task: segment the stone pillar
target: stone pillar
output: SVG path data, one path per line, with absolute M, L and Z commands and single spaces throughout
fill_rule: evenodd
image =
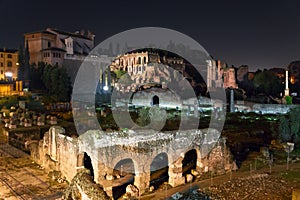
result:
M 190 116 L 191 112 L 191 106 L 189 105 L 187 105 L 187 115 Z
M 288 70 L 286 70 L 286 74 L 285 77 L 286 75 L 285 79 L 286 77 L 285 82 L 285 96 L 289 96 L 289 92 L 288 81 Z
M 146 172 L 136 174 L 134 178 L 134 185 L 139 189 L 139 193 L 142 194 L 147 190 L 145 189 L 148 189 L 150 185 L 150 171 L 145 173 Z
M 230 91 L 230 112 L 234 112 L 234 91 L 232 88 Z
M 198 104 L 198 100 L 194 100 L 194 117 L 197 118 L 199 117 Z
M 185 183 L 185 177 L 182 176 L 182 162 L 183 158 L 179 158 L 179 159 L 169 166 L 169 172 L 168 170 L 169 176 L 169 184 L 173 187 L 175 187 L 181 185 Z

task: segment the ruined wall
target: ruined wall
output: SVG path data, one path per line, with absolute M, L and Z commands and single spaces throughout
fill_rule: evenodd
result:
M 173 107 L 171 108 L 181 107 L 182 102 L 181 101 L 179 97 L 174 93 L 167 89 L 156 88 L 152 88 L 143 91 L 139 91 L 139 92 L 133 94 L 132 101 L 132 105 L 139 106 L 148 106 L 146 107 L 152 106 L 153 101 L 153 97 L 156 96 L 159 98 L 159 106 L 162 107 Z
M 134 184 L 141 194 L 149 189 L 150 185 L 150 167 L 154 159 L 159 155 L 163 153 L 167 155 L 167 162 L 169 179 L 168 180 L 169 184 L 174 187 L 189 182 L 188 177 L 183 175 L 183 160 L 187 152 L 194 149 L 196 153 L 196 166 L 193 170 L 193 175 L 188 175 L 191 177 L 210 171 L 216 174 L 222 174 L 231 169 L 233 165 L 231 155 L 226 145 L 226 139 L 220 138 L 220 132 L 214 129 L 192 130 L 179 131 L 175 133 L 154 133 L 149 130 L 145 130 L 142 132 L 135 132 L 131 130 L 127 132 L 115 132 L 107 134 L 99 130 L 92 130 L 85 133 L 78 138 L 71 138 L 64 135 L 64 129 L 53 125 L 45 135 L 43 139 L 37 143 L 32 143 L 31 148 L 31 155 L 34 160 L 48 171 L 60 171 L 62 177 L 71 182 L 79 170 L 83 168 L 84 153 L 90 157 L 94 173 L 94 181 L 102 186 L 105 192 L 111 197 L 114 180 L 118 179 L 118 175 L 114 173 L 114 169 L 118 162 L 125 159 L 131 159 L 134 165 Z
M 290 111 L 291 108 L 297 107 L 297 105 L 293 105 L 279 104 L 254 104 L 253 106 L 253 110 L 254 112 L 258 112 L 262 114 L 279 114 L 284 114 Z
M 58 126 L 54 126 L 49 129 L 49 131 L 45 133 L 44 138 L 37 143 L 31 145 L 30 150 L 31 148 L 31 156 L 35 162 L 44 167 L 48 171 L 60 171 L 62 175 L 66 180 L 71 181 L 76 174 L 78 169 L 79 169 L 77 161 L 78 151 L 77 139 L 69 137 L 64 135 L 64 129 Z

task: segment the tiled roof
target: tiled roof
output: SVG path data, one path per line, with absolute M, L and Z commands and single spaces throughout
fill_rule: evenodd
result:
M 25 33 L 25 35 L 29 34 L 42 33 L 54 35 L 56 34 L 50 32 L 46 30 L 39 30 L 41 31 L 28 32 L 30 33 Z
M 92 40 L 88 37 L 83 35 L 78 34 L 65 31 L 60 30 L 53 28 L 48 28 L 51 30 L 60 34 L 67 35 L 73 37 L 84 38 L 82 39 Z

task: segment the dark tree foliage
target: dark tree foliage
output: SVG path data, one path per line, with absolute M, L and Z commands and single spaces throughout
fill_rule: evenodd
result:
M 56 66 L 47 65 L 44 63 L 39 63 L 38 66 L 32 66 L 31 68 L 32 78 L 32 83 L 34 88 L 38 89 L 42 89 L 46 90 L 52 101 L 57 102 L 66 102 L 70 100 L 71 90 L 71 86 L 70 79 L 67 73 L 65 68 Z
M 37 67 L 35 64 L 31 65 L 30 69 L 31 81 L 30 79 L 31 85 L 31 90 L 35 91 L 36 90 L 44 90 L 46 89 L 42 79 L 43 71 L 45 67 L 45 63 L 41 62 L 42 63 L 38 63 Z
M 279 94 L 283 92 L 283 85 L 282 85 L 280 80 L 273 72 L 265 70 L 266 71 L 258 72 L 257 75 L 256 73 L 253 81 L 255 89 L 257 93 L 265 93 L 265 94 L 274 96 L 278 97 L 281 95 Z
M 28 41 L 26 41 L 26 45 L 24 53 L 24 79 L 25 81 L 29 81 L 30 79 L 30 65 L 29 60 L 30 62 L 30 57 L 28 45 Z
M 284 142 L 290 142 L 299 143 L 300 141 L 300 114 L 299 116 L 300 111 L 300 107 L 296 107 L 292 109 L 291 109 L 287 116 L 281 116 L 279 119 L 279 139 Z
M 24 66 L 25 68 L 24 63 L 25 65 L 24 56 L 24 50 L 22 45 L 21 44 L 19 49 L 18 56 L 18 60 L 19 64 L 18 73 L 18 80 L 24 80 Z
M 20 47 L 18 55 L 19 68 L 18 69 L 18 80 L 24 81 L 23 82 L 23 87 L 29 88 L 30 76 L 30 66 L 29 62 L 30 60 L 30 56 L 28 46 L 28 42 L 26 42 L 26 45 L 24 50 L 21 44 Z

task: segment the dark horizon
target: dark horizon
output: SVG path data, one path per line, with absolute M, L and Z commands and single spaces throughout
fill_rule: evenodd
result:
M 110 36 L 129 29 L 150 26 L 169 28 L 183 33 L 193 38 L 201 44 L 213 57 L 224 61 L 230 66 L 248 65 L 251 72 L 257 69 L 272 68 L 277 67 L 282 68 L 287 67 L 290 62 L 300 60 L 299 48 L 300 44 L 300 14 L 297 9 L 300 5 L 296 0 L 292 0 L 288 2 L 254 1 L 242 3 L 236 0 L 200 2 L 194 3 L 163 2 L 153 1 L 144 3 L 134 0 L 126 2 L 109 2 L 89 1 L 77 3 L 53 1 L 45 2 L 33 0 L 21 2 L 0 0 L 0 6 L 3 19 L 0 23 L 1 28 L 0 37 L 0 48 L 18 48 L 23 42 L 23 34 L 52 27 L 71 32 L 82 29 L 90 29 L 96 36 L 96 45 Z

